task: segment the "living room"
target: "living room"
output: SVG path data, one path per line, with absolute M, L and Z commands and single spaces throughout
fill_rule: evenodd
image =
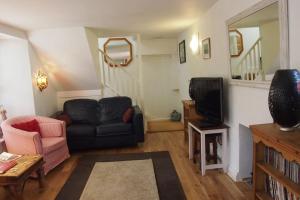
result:
M 254 153 L 253 142 L 258 136 L 252 136 L 258 129 L 252 129 L 253 125 L 279 122 L 270 105 L 271 84 L 276 70 L 283 69 L 300 69 L 300 61 L 298 50 L 300 28 L 298 11 L 300 4 L 298 0 L 257 0 L 238 1 L 234 0 L 162 1 L 155 3 L 146 0 L 140 1 L 133 0 L 125 3 L 120 1 L 60 2 L 46 1 L 38 3 L 34 1 L 21 2 L 15 1 L 3 2 L 0 11 L 0 103 L 2 111 L 7 117 L 3 131 L 5 136 L 6 125 L 12 126 L 25 121 L 20 116 L 38 116 L 47 118 L 36 118 L 39 123 L 56 123 L 55 127 L 68 125 L 56 134 L 66 138 L 64 147 L 57 150 L 60 158 L 48 162 L 49 156 L 36 148 L 32 154 L 41 154 L 46 162 L 42 167 L 46 175 L 42 174 L 44 188 L 39 190 L 38 177 L 28 175 L 21 188 L 5 187 L 0 189 L 0 199 L 170 199 L 254 199 L 269 199 L 264 196 L 255 195 L 256 187 L 263 187 L 256 180 L 257 173 L 252 166 L 258 153 Z M 197 149 L 190 152 L 191 142 L 187 128 L 194 129 L 190 135 L 194 134 L 196 129 L 186 123 L 186 130 L 148 132 L 149 124 L 163 121 L 168 124 L 171 112 L 175 110 L 181 114 L 181 124 L 187 119 L 183 100 L 190 109 L 191 96 L 189 92 L 191 79 L 199 77 L 222 77 L 222 115 L 224 124 L 229 127 L 226 137 L 228 145 L 224 145 L 223 137 L 216 137 L 215 143 L 208 142 L 208 147 L 201 150 L 203 145 L 193 145 Z M 110 164 L 116 167 L 124 161 L 135 161 L 144 160 L 131 166 L 129 162 L 123 162 L 138 173 L 128 179 L 128 187 L 139 188 L 145 192 L 120 187 L 114 178 L 130 172 L 119 169 L 115 171 L 107 171 L 103 174 L 115 174 L 102 187 L 96 188 L 91 186 L 96 177 L 103 179 L 108 177 L 98 175 L 96 166 L 100 163 Z M 191 159 L 191 154 L 204 151 L 211 151 L 217 145 L 217 156 L 225 152 L 225 164 L 217 169 L 207 169 L 202 177 L 203 163 L 198 160 L 206 156 L 195 156 L 195 163 Z M 21 150 L 26 144 L 16 138 L 8 137 L 7 141 L 1 141 L 2 145 L 6 143 L 8 153 L 26 155 L 30 153 Z M 277 67 L 275 71 L 264 69 L 266 61 L 264 50 L 266 38 L 265 33 L 269 33 L 270 39 L 267 52 L 276 51 L 271 57 L 273 66 Z M 246 29 L 250 27 L 260 27 L 259 36 L 247 43 Z M 115 110 L 113 116 L 131 122 L 124 125 L 110 124 L 106 114 Z M 49 137 L 52 128 L 40 124 L 41 138 L 34 135 L 34 141 Z M 296 126 L 299 122 L 299 82 L 296 97 L 296 107 L 287 112 L 291 113 L 296 112 Z M 295 199 L 299 197 L 299 181 L 288 186 L 289 193 L 295 191 Z M 71 117 L 71 125 L 93 124 L 93 128 L 71 130 L 69 122 Z M 299 128 L 295 128 L 291 141 L 299 142 Z M 273 24 L 271 33 L 262 28 L 262 22 Z M 300 162 L 300 158 L 296 154 L 288 160 Z M 51 118 L 57 118 L 66 122 L 61 124 Z M 89 138 L 76 138 L 83 133 Z M 118 136 L 111 134 L 111 130 L 117 130 Z M 105 165 L 99 166 L 98 170 L 105 170 Z M 196 106 L 196 116 L 201 112 Z M 89 166 L 87 171 L 81 171 L 85 166 Z M 252 63 L 243 70 L 245 63 Z M 96 137 L 99 129 L 102 137 Z M 120 192 L 129 196 L 117 196 Z M 251 45 L 260 39 L 257 46 Z M 242 58 L 251 59 L 242 62 Z M 120 59 L 115 57 L 126 55 Z M 90 111 L 82 113 L 82 109 Z M 277 30 L 278 38 L 274 37 Z M 137 179 L 143 176 L 145 180 Z M 164 173 L 167 168 L 170 172 Z

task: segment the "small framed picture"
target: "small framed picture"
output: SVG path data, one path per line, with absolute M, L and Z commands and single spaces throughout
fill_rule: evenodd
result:
M 207 39 L 202 40 L 202 50 L 203 58 L 206 59 L 210 59 L 211 57 L 211 49 L 210 38 L 205 38 Z
M 180 64 L 185 63 L 186 61 L 186 55 L 185 44 L 185 40 L 184 40 L 180 42 L 179 45 L 179 54 Z

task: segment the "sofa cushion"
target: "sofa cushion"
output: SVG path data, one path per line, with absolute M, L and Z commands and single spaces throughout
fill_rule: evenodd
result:
M 112 124 L 105 124 L 97 126 L 97 131 L 96 129 L 97 135 L 98 136 L 117 135 L 128 134 L 130 134 L 132 131 L 132 124 L 122 123 L 114 123 Z
M 66 141 L 64 137 L 52 137 L 50 138 L 43 138 L 41 139 L 43 151 L 45 154 L 49 153 L 58 149 L 62 147 L 66 144 Z
M 132 102 L 130 98 L 128 97 L 111 97 L 109 98 L 104 98 L 99 100 L 99 119 L 102 124 L 115 123 L 122 122 L 123 113 L 129 108 L 132 106 Z
M 73 99 L 75 100 L 70 100 L 65 102 L 64 105 L 64 113 L 68 115 L 73 123 L 88 124 L 99 124 L 99 122 L 97 114 L 97 110 L 98 104 L 96 100 L 88 99 Z
M 67 128 L 67 138 L 82 137 L 94 137 L 96 134 L 96 127 L 92 125 L 84 124 L 73 124 L 68 127 Z

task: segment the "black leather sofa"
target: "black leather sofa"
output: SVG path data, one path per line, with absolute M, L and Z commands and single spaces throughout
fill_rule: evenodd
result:
M 114 147 L 131 146 L 137 145 L 139 143 L 144 141 L 144 131 L 143 116 L 139 107 L 137 106 L 132 107 L 132 100 L 128 97 L 112 97 L 110 98 L 103 98 L 98 101 L 89 99 L 78 99 L 66 101 L 64 104 L 64 113 L 68 115 L 72 122 L 67 128 L 67 138 L 68 146 L 71 151 L 77 150 Z M 134 110 L 132 121 L 128 123 L 124 123 L 122 119 L 123 113 L 131 106 Z

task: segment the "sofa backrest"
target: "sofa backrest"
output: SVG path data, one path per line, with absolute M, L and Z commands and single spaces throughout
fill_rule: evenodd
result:
M 69 100 L 64 103 L 64 112 L 71 118 L 72 122 L 76 123 L 85 124 L 99 124 L 99 118 L 97 113 L 98 109 L 98 103 L 96 100 L 88 99 L 75 99 L 73 100 Z
M 99 105 L 99 109 L 98 114 L 100 122 L 101 123 L 105 124 L 106 123 L 117 122 L 121 122 L 122 120 L 123 113 L 130 107 L 132 107 L 132 102 L 130 98 L 128 97 L 109 97 L 111 98 L 106 98 L 100 99 L 98 103 Z

